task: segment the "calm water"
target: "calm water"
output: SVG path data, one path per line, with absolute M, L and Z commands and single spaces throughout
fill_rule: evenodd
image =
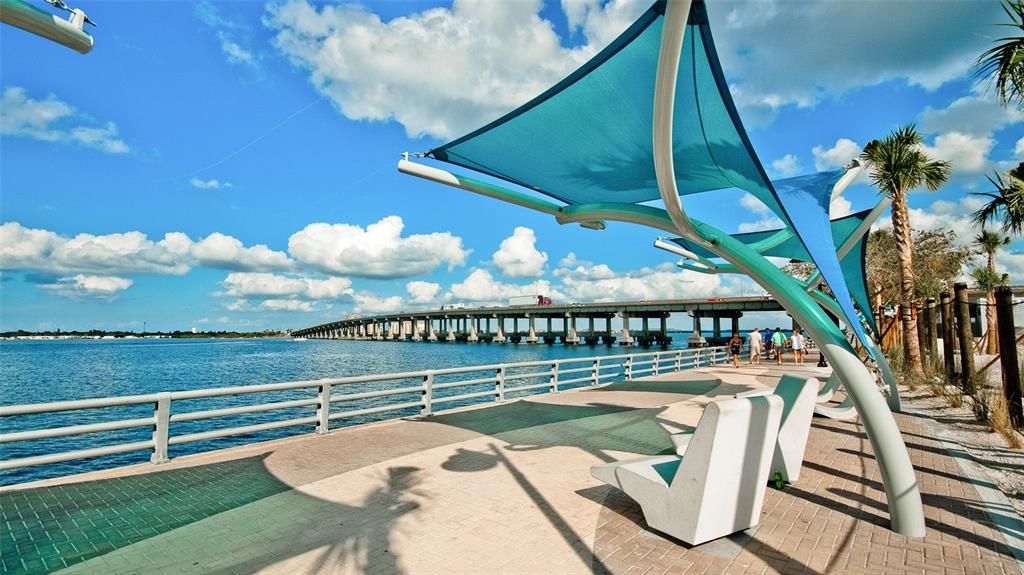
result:
M 0 341 L 0 404 L 18 404 L 313 379 L 540 360 L 653 351 L 636 348 L 569 346 L 436 343 L 267 339 L 241 340 L 204 339 L 200 340 L 116 340 Z M 152 433 L 147 427 L 48 440 L 0 444 L 0 460 L 18 458 L 129 441 L 147 441 Z M 153 407 L 145 405 L 38 416 L 23 416 L 0 419 L 0 433 L 128 418 L 151 417 Z M 120 465 L 149 461 L 147 451 L 0 472 L 0 484 L 10 484 Z M 309 406 L 285 410 L 171 424 L 171 437 L 187 433 L 310 416 L 316 408 Z M 298 390 L 268 394 L 173 402 L 173 413 L 315 397 L 314 390 Z M 313 424 L 278 430 L 172 446 L 170 457 L 313 431 Z M 412 395 L 334 404 L 334 413 L 363 407 L 415 401 Z M 331 422 L 332 428 L 400 415 L 413 415 L 419 411 L 412 409 Z M 419 383 L 408 381 L 346 387 L 346 392 L 358 392 Z M 674 334 L 674 346 L 685 347 L 686 334 Z M 461 388 L 447 391 L 449 396 L 474 390 Z M 477 372 L 462 379 L 484 377 Z

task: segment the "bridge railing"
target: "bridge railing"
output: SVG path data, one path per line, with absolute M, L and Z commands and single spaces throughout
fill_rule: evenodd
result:
M 147 450 L 151 452 L 150 463 L 168 462 L 172 446 L 293 427 L 312 426 L 316 433 L 327 433 L 335 420 L 366 421 L 369 415 L 375 420 L 433 414 L 486 401 L 502 401 L 537 393 L 556 393 L 563 390 L 718 364 L 726 360 L 725 347 L 700 348 L 487 365 L 386 374 L 170 392 L 32 404 L 0 406 L 0 421 L 6 429 L 17 428 L 13 418 L 42 417 L 44 426 L 20 431 L 0 433 L 0 445 L 21 443 L 20 453 L 39 453 L 47 447 L 66 447 L 64 438 L 134 429 L 134 440 L 97 445 L 91 440 L 88 448 L 0 459 L 0 471 Z M 207 409 L 209 400 L 258 396 L 259 402 Z M 133 408 L 137 417 L 96 421 L 110 415 L 106 408 Z M 262 422 L 269 412 L 277 412 L 278 418 Z M 70 417 L 52 417 L 73 412 Z M 62 420 L 70 425 L 54 425 Z M 224 418 L 236 419 L 225 423 Z

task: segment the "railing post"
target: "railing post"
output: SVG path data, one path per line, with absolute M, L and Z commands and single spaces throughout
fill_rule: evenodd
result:
M 169 462 L 168 451 L 169 427 L 171 396 L 170 392 L 163 392 L 158 394 L 154 415 L 155 421 L 152 438 L 154 443 L 151 458 L 151 464 L 158 464 Z
M 678 349 L 675 353 L 675 371 L 678 372 L 682 371 L 682 351 Z
M 505 385 L 506 367 L 502 366 L 497 370 L 496 383 L 496 395 L 498 401 L 505 401 Z
M 701 368 L 701 355 L 702 351 L 699 347 L 694 354 L 694 362 L 691 368 Z
M 326 434 L 329 429 L 330 397 L 332 385 L 325 383 L 319 386 L 318 391 L 318 401 L 316 414 L 318 418 L 316 432 L 318 434 Z
M 963 392 L 967 395 L 974 397 L 976 392 L 974 355 L 973 348 L 974 340 L 971 328 L 971 323 L 969 311 L 969 301 L 967 291 L 968 287 L 966 283 L 960 282 L 954 284 L 956 305 L 955 310 L 960 348 L 961 367 L 960 380 Z
M 559 363 L 554 361 L 551 365 L 550 388 L 550 393 L 558 393 L 558 375 Z
M 594 386 L 599 385 L 600 379 L 600 358 L 595 358 L 592 363 L 592 377 L 593 379 L 591 385 Z
M 660 360 L 660 353 L 656 353 L 653 358 L 652 369 L 651 374 L 655 376 L 659 374 Z
M 633 355 L 628 355 L 625 360 L 623 365 L 624 371 L 624 376 L 625 380 L 632 380 L 632 365 Z
M 426 416 L 432 414 L 432 389 L 434 376 L 433 372 L 428 372 L 423 379 L 423 389 L 421 392 L 421 398 L 423 403 L 423 407 L 421 411 L 421 415 Z

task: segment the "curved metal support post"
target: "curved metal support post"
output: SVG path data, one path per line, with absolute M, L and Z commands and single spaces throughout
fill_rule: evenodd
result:
M 843 380 L 850 397 L 863 421 L 878 462 L 890 510 L 890 522 L 893 530 L 906 536 L 923 537 L 926 530 L 919 487 L 906 447 L 892 413 L 873 382 L 873 378 L 840 331 L 804 290 L 804 286 L 785 274 L 752 249 L 720 230 L 690 221 L 683 208 L 676 185 L 672 140 L 674 99 L 683 38 L 691 6 L 691 0 L 670 0 L 667 5 L 656 79 L 654 101 L 653 157 L 656 177 L 666 211 L 680 234 L 698 243 L 733 264 L 773 294 L 777 300 L 808 332 Z
M 654 247 L 693 261 L 698 263 L 708 270 L 713 271 L 717 269 L 717 265 L 710 261 L 672 242 L 663 239 L 659 237 L 654 243 Z
M 871 346 L 869 350 L 879 369 L 883 381 L 887 386 L 889 390 L 888 404 L 890 409 L 895 412 L 901 412 L 901 402 L 896 378 L 886 357 L 873 341 L 862 342 Z M 808 292 L 817 303 L 837 317 L 842 317 L 840 308 L 833 298 L 818 290 Z

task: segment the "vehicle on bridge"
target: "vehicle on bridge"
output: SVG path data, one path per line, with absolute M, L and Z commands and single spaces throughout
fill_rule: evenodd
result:
M 508 298 L 508 306 L 525 306 L 529 305 L 546 306 L 553 305 L 552 299 L 543 295 L 532 295 L 512 296 Z

